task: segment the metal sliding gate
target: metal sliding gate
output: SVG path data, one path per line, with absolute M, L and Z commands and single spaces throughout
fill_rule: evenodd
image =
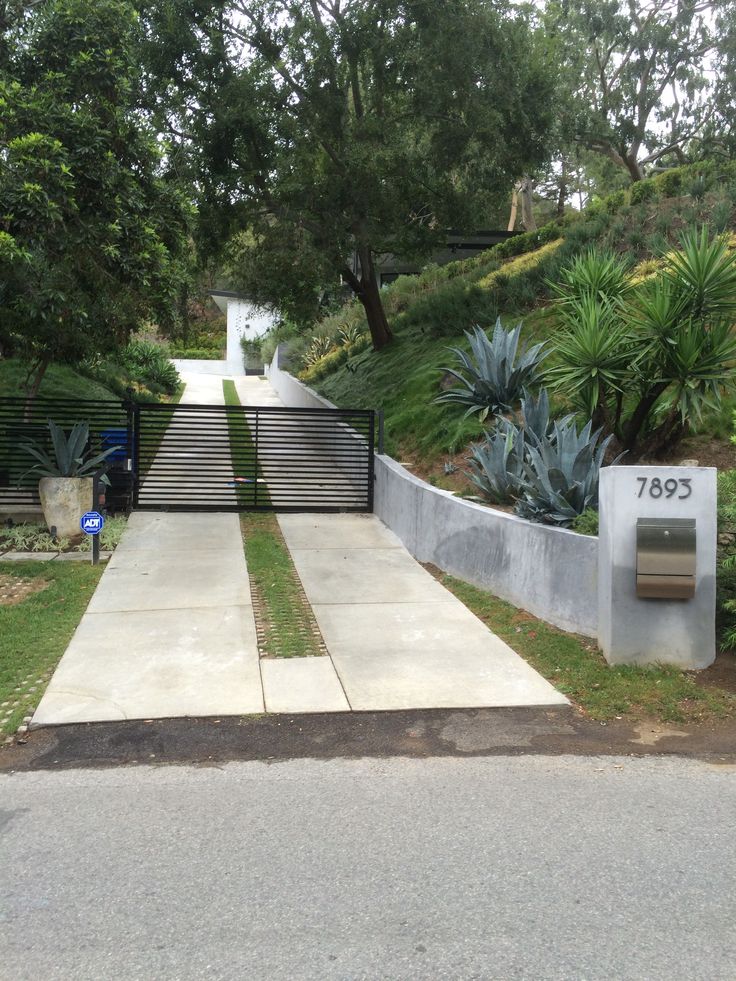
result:
M 50 418 L 68 428 L 79 420 L 90 423 L 90 448 L 118 447 L 111 458 L 109 503 L 142 510 L 197 511 L 371 512 L 373 507 L 375 413 L 371 410 L 357 410 L 144 403 L 37 399 L 27 411 L 22 399 L 0 399 L 0 504 L 15 507 L 38 505 L 37 477 L 30 475 L 17 488 L 19 478 L 34 462 L 19 446 L 29 438 L 50 444 L 46 422 Z
M 142 404 L 135 407 L 135 466 L 138 476 L 134 505 L 137 509 L 181 511 L 372 511 L 373 499 L 374 412 L 370 410 L 314 409 L 271 407 Z

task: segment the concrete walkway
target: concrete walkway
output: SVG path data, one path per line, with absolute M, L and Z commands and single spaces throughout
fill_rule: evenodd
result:
M 248 577 L 237 514 L 168 514 L 135 512 L 33 718 L 33 726 L 113 720 L 231 715 L 271 712 L 289 713 L 566 704 L 566 699 L 482 623 L 412 558 L 397 538 L 374 515 L 279 515 L 279 523 L 330 654 L 321 658 L 259 659 Z M 184 403 L 221 404 L 222 380 L 214 375 L 187 379 Z M 281 404 L 267 381 L 236 379 L 241 400 L 246 404 Z

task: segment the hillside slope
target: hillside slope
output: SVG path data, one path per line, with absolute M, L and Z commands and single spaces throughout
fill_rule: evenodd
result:
M 523 321 L 522 337 L 528 342 L 550 336 L 555 327 L 546 284 L 573 256 L 592 246 L 625 254 L 643 277 L 656 268 L 657 257 L 673 246 L 684 229 L 705 225 L 715 234 L 736 228 L 736 165 L 704 166 L 670 171 L 596 203 L 580 215 L 567 216 L 564 221 L 505 242 L 474 258 L 440 268 L 430 267 L 418 277 L 402 277 L 383 291 L 385 305 L 396 341 L 378 353 L 368 349 L 365 335 L 352 343 L 340 343 L 340 335 L 354 337 L 367 329 L 361 306 L 354 301 L 321 323 L 315 334 L 333 340 L 332 350 L 301 373 L 302 379 L 338 405 L 381 408 L 385 412 L 387 451 L 398 457 L 421 461 L 425 475 L 436 473 L 442 482 L 443 462 L 481 434 L 482 427 L 475 418 L 463 421 L 456 409 L 432 403 L 444 384 L 442 367 L 453 363 L 447 346 L 467 346 L 462 333 L 477 323 L 487 328 L 500 316 L 505 326 Z M 703 422 L 701 441 L 726 440 L 731 428 L 732 402 Z M 724 453 L 720 467 L 736 466 L 736 456 L 727 443 L 699 448 L 701 455 Z

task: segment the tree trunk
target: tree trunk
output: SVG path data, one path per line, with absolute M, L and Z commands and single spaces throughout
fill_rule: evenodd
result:
M 530 177 L 526 176 L 521 180 L 519 187 L 522 206 L 522 221 L 525 231 L 537 231 L 537 227 L 533 212 L 533 208 L 532 193 L 533 183 Z
M 374 350 L 379 350 L 391 342 L 393 336 L 383 306 L 373 256 L 369 248 L 363 246 L 357 250 L 360 263 L 360 279 L 351 270 L 347 269 L 342 273 L 364 308 L 368 325 L 370 330 Z
M 42 355 L 34 364 L 28 374 L 25 385 L 26 391 L 26 399 L 24 407 L 24 421 L 30 420 L 31 409 L 51 359 L 49 355 Z M 30 381 L 32 375 L 34 380 Z
M 568 192 L 567 183 L 567 161 L 563 158 L 561 165 L 561 170 L 558 188 L 558 195 L 556 209 L 556 217 L 560 218 L 564 217 L 565 211 L 565 206 Z
M 514 187 L 512 194 L 512 201 L 510 214 L 507 229 L 509 231 L 514 231 L 516 223 L 518 206 L 518 194 L 517 187 Z
M 637 160 L 636 155 L 632 153 L 626 156 L 625 163 L 631 177 L 633 183 L 641 180 L 644 178 L 644 174 Z

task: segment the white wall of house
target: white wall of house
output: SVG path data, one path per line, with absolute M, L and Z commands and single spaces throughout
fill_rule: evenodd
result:
M 273 325 L 277 319 L 274 314 L 258 308 L 245 299 L 227 298 L 227 361 L 229 371 L 234 374 L 243 374 L 243 364 L 241 342 L 242 337 L 253 339 L 263 336 Z

